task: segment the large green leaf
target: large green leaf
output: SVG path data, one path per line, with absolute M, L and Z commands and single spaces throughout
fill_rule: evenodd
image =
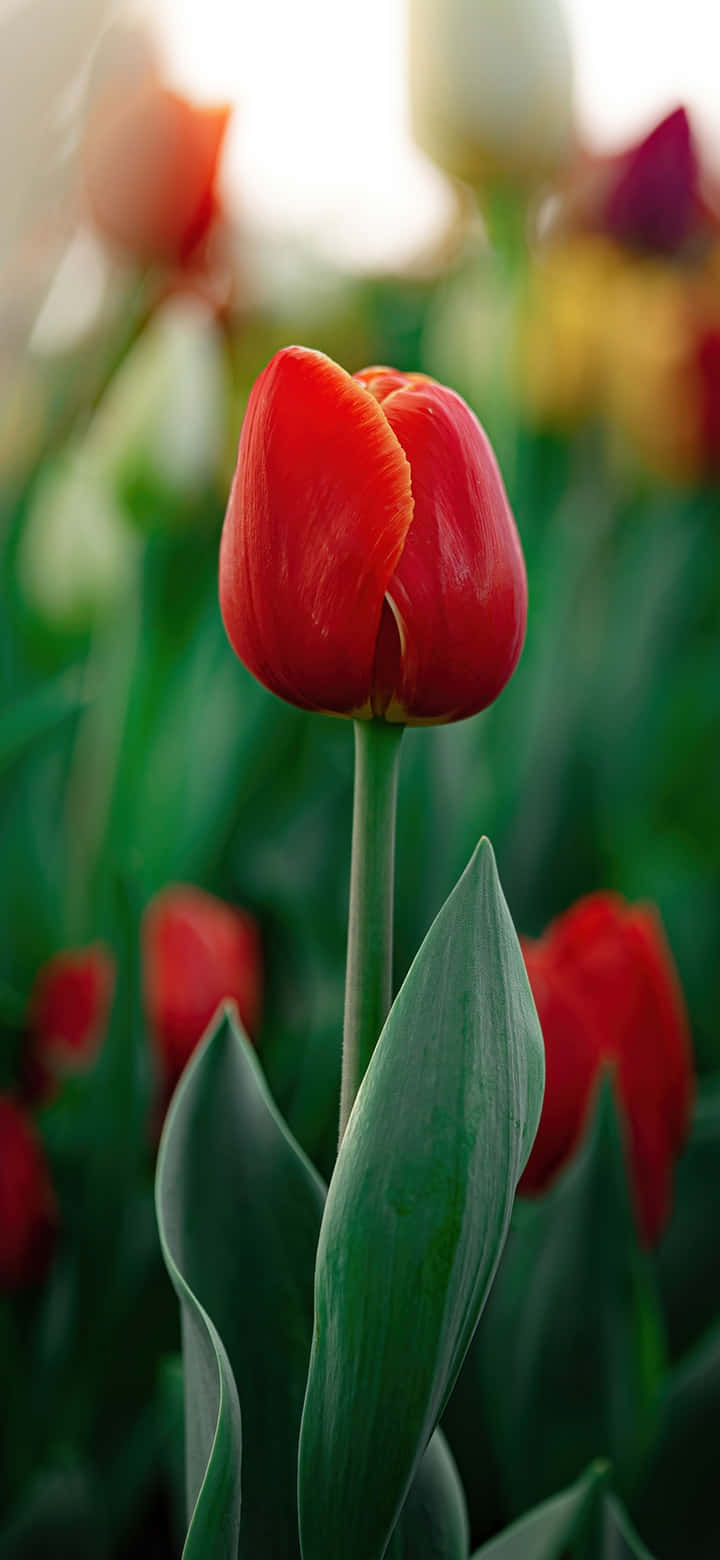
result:
M 492 1418 L 502 1477 L 511 1509 L 521 1512 L 572 1480 L 596 1457 L 610 1459 L 624 1488 L 632 1484 L 656 1425 L 658 1388 L 664 1364 L 660 1321 L 647 1253 L 640 1249 L 628 1192 L 625 1162 L 611 1083 L 603 1081 L 588 1136 L 579 1155 L 548 1195 L 539 1202 L 520 1204 L 492 1297 L 472 1351 L 480 1351 L 487 1406 Z
M 299 1491 L 300 1527 L 304 1560 L 326 1560 L 327 1554 L 341 1554 L 347 1560 L 379 1560 L 472 1337 L 505 1241 L 516 1184 L 532 1145 L 541 1106 L 543 1083 L 542 1040 L 518 942 L 498 881 L 492 849 L 484 840 L 429 932 L 392 1009 L 356 1101 L 332 1179 L 320 1237 L 315 1286 L 316 1320 L 300 1444 Z
M 186 1217 L 185 1184 L 191 1169 L 188 1151 L 188 1129 L 192 1114 L 194 1075 L 202 1065 L 202 1054 L 182 1079 L 169 1113 L 159 1155 L 156 1186 L 158 1224 L 164 1258 L 181 1306 L 187 1411 L 186 1469 L 188 1502 L 191 1517 L 183 1553 L 184 1560 L 237 1560 L 241 1503 L 241 1421 L 237 1390 L 229 1360 L 217 1329 L 195 1295 L 188 1279 L 196 1279 L 192 1233 Z
M 469 1544 L 469 1530 L 466 1506 L 461 1482 L 449 1448 L 441 1431 L 435 1430 L 419 1467 L 387 1550 L 387 1560 L 467 1560 Z
M 605 1465 L 599 1463 L 594 1465 L 568 1489 L 550 1499 L 520 1519 L 476 1553 L 473 1560 L 562 1560 L 569 1546 L 586 1528 L 597 1497 L 598 1488 L 605 1475 Z
M 269 1095 L 256 1057 L 229 1008 L 194 1058 L 181 1083 L 164 1136 L 159 1175 L 161 1213 L 172 1211 L 175 1229 L 174 1260 L 222 1340 L 237 1387 L 243 1418 L 243 1508 L 239 1547 L 240 1556 L 298 1554 L 296 1481 L 298 1436 L 312 1332 L 313 1272 L 325 1187 L 291 1137 Z M 206 1383 L 198 1381 L 195 1367 L 196 1337 L 185 1333 L 184 1348 L 187 1432 L 191 1487 L 196 1481 L 207 1447 Z

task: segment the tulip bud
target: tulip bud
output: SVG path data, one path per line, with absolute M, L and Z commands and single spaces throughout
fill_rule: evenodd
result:
M 557 0 L 410 0 L 410 81 L 413 127 L 419 146 L 447 172 L 475 186 L 500 178 L 523 182 L 547 175 L 567 156 L 572 132 L 572 60 L 565 17 Z
M 89 1070 L 96 1058 L 107 1030 L 115 983 L 115 962 L 109 951 L 100 943 L 89 947 L 60 953 L 43 965 L 36 978 L 30 998 L 28 1027 L 29 1033 L 27 1072 L 29 1091 L 34 1098 L 45 1098 L 52 1094 L 55 1082 L 64 1076 Z
M 250 915 L 194 887 L 178 885 L 161 890 L 145 911 L 142 926 L 142 952 L 144 1007 L 168 1095 L 223 999 L 235 1000 L 245 1031 L 254 1039 L 259 1025 L 262 1000 L 262 958 L 258 927 Z
M 673 1166 L 687 1135 L 693 1095 L 693 1067 L 688 1024 L 676 970 L 657 915 L 651 906 L 629 906 L 617 895 L 598 893 L 582 900 L 555 921 L 538 942 L 524 942 L 523 951 L 544 1038 L 546 1054 L 546 1090 L 540 1126 L 519 1190 L 528 1193 L 542 1190 L 571 1155 L 582 1132 L 594 1088 L 603 1066 L 613 1065 L 617 1095 L 626 1120 L 631 1180 L 640 1227 L 648 1243 L 656 1241 L 669 1217 Z
M 553 226 L 595 231 L 627 247 L 658 254 L 677 254 L 693 239 L 710 234 L 717 225 L 702 196 L 702 168 L 686 109 L 681 106 L 661 120 L 648 134 L 615 156 L 587 155 L 572 169 L 558 201 Z
M 98 102 L 89 122 L 84 149 L 85 185 L 90 211 L 99 233 L 142 263 L 185 264 L 207 235 L 219 208 L 215 189 L 219 158 L 230 115 L 229 106 L 198 107 L 151 79 L 134 88 L 108 91 Z
M 493 701 L 511 676 L 522 649 L 527 613 L 527 584 L 521 547 L 495 458 L 482 426 L 457 394 L 423 375 L 371 367 L 352 377 L 323 354 L 296 346 L 277 352 L 252 389 L 242 430 L 237 465 L 224 525 L 220 557 L 220 603 L 226 630 L 237 655 L 266 687 L 301 708 L 413 724 L 452 721 L 472 715 Z
M 43 1148 L 29 1117 L 9 1094 L 0 1094 L 0 1291 L 7 1291 L 38 1282 L 44 1277 L 51 1254 L 57 1219 L 56 1203 Z

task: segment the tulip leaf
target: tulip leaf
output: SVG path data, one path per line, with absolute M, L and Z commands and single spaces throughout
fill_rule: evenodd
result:
M 603 1510 L 603 1537 L 602 1560 L 655 1560 L 635 1530 L 626 1512 L 615 1496 L 608 1496 L 605 1500 Z M 694 1555 L 700 1553 L 693 1550 Z
M 241 1500 L 241 1421 L 237 1390 L 229 1360 L 217 1330 L 183 1274 L 194 1276 L 194 1253 L 186 1213 L 184 1183 L 191 1164 L 189 1134 L 195 1067 L 189 1068 L 176 1093 L 164 1131 L 158 1163 L 156 1187 L 158 1224 L 164 1259 L 181 1307 L 185 1391 L 187 1408 L 186 1479 L 190 1520 L 182 1560 L 234 1560 L 237 1555 Z
M 345 1560 L 381 1560 L 412 1480 L 455 1380 L 492 1282 L 507 1231 L 516 1184 L 529 1154 L 542 1105 L 543 1043 L 517 938 L 500 888 L 491 846 L 484 840 L 430 930 L 394 1004 L 353 1107 L 331 1183 L 320 1236 L 315 1283 L 315 1328 L 300 1442 L 299 1487 L 300 1530 L 304 1560 L 326 1560 L 327 1554 L 342 1554 Z
M 694 1560 L 713 1560 L 720 1552 L 720 1507 L 717 1497 L 717 1443 L 720 1418 L 720 1322 L 716 1324 L 699 1346 L 668 1375 L 663 1396 L 660 1428 L 638 1487 L 633 1493 L 632 1514 L 662 1559 L 679 1554 L 692 1555 Z
M 297 1445 L 312 1333 L 313 1271 L 325 1193 L 323 1184 L 290 1135 L 270 1097 L 257 1060 L 232 1009 L 228 1008 L 188 1067 L 175 1097 L 164 1139 L 163 1187 L 171 1198 L 181 1252 L 174 1258 L 221 1338 L 237 1388 L 243 1419 L 243 1504 L 238 1555 L 299 1555 L 297 1512 Z M 192 1352 L 184 1351 L 186 1421 L 192 1485 L 202 1453 L 195 1444 L 207 1417 L 197 1393 Z M 175 1151 L 172 1175 L 167 1161 L 171 1148 Z
M 448 1445 L 440 1430 L 435 1430 L 421 1462 L 386 1552 L 387 1560 L 467 1560 L 469 1544 L 469 1527 L 463 1488 Z
M 544 1502 L 476 1552 L 472 1560 L 562 1560 L 569 1546 L 588 1526 L 601 1484 L 605 1477 L 606 1465 L 596 1462 L 570 1488 Z
M 685 1354 L 720 1314 L 720 1252 L 717 1240 L 708 1240 L 708 1231 L 720 1226 L 720 1079 L 704 1080 L 696 1105 L 688 1144 L 676 1170 L 673 1214 L 656 1254 L 656 1269 L 667 1324 L 670 1350 L 673 1356 Z
M 609 1458 L 623 1486 L 634 1481 L 656 1426 L 659 1383 L 665 1366 L 660 1317 L 647 1253 L 640 1247 L 630 1200 L 625 1160 L 611 1081 L 606 1077 L 601 1083 L 589 1132 L 579 1155 L 542 1200 L 520 1204 L 490 1303 L 473 1347 L 473 1367 L 478 1361 L 507 1501 L 519 1513 L 568 1483 L 594 1458 Z

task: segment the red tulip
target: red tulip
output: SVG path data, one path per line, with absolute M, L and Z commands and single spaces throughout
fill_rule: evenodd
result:
M 262 960 L 258 927 L 250 915 L 192 886 L 170 886 L 157 895 L 144 913 L 142 928 L 143 986 L 146 1013 L 167 1091 L 171 1090 L 223 999 L 234 999 L 247 1034 L 254 1038 L 259 1024 L 262 999 Z
M 374 367 L 352 376 L 319 352 L 291 346 L 277 353 L 253 386 L 241 434 L 238 461 L 223 530 L 220 559 L 220 603 L 225 626 L 236 653 L 260 681 L 278 695 L 303 708 L 410 724 L 458 720 L 488 706 L 507 682 L 521 653 L 527 614 L 527 584 L 521 547 L 493 451 L 476 417 L 456 393 L 421 375 Z
M 143 263 L 157 261 L 174 265 L 186 263 L 208 232 L 218 211 L 216 181 L 219 158 L 231 111 L 228 106 L 200 107 L 153 81 L 129 91 L 109 91 L 100 102 L 90 122 L 84 154 L 86 192 L 93 219 L 100 233 Z
M 29 1039 L 26 1070 L 29 1093 L 35 1098 L 48 1097 L 57 1079 L 70 1073 L 86 1071 L 96 1058 L 107 1029 L 115 983 L 115 962 L 109 951 L 100 943 L 83 948 L 63 952 L 50 959 L 39 971 L 30 998 L 28 1027 Z
M 582 1132 L 594 1087 L 603 1065 L 614 1064 L 617 1095 L 625 1112 L 635 1202 L 641 1228 L 648 1242 L 656 1241 L 670 1213 L 672 1166 L 686 1138 L 693 1095 L 693 1073 L 688 1023 L 676 971 L 658 916 L 651 906 L 629 906 L 617 895 L 598 893 L 582 900 L 555 921 L 538 942 L 525 942 L 523 951 L 545 1041 L 546 1057 L 546 1092 L 539 1129 L 520 1187 L 523 1192 L 540 1192 L 570 1156 Z
M 9 1094 L 0 1094 L 0 1291 L 6 1291 L 41 1281 L 50 1259 L 57 1220 L 56 1202 L 43 1148 L 30 1118 Z

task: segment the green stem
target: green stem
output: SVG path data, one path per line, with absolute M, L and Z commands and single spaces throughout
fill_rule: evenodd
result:
M 340 1141 L 343 1136 L 356 1095 L 392 1003 L 392 941 L 395 827 L 399 749 L 403 727 L 378 721 L 355 721 L 355 778 L 351 868 L 340 1115 Z

